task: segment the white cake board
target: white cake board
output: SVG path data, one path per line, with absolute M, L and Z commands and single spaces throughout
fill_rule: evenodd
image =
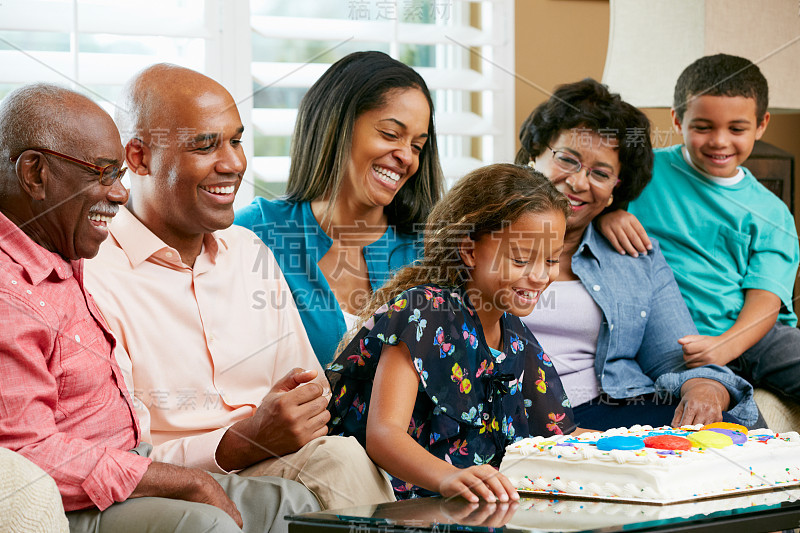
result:
M 795 482 L 764 486 L 729 490 L 721 493 L 703 495 L 691 498 L 675 499 L 657 499 L 629 498 L 606 496 L 576 494 L 557 491 L 542 491 L 518 489 L 518 493 L 527 497 L 535 497 L 551 499 L 569 499 L 595 501 L 601 501 L 621 503 L 656 505 L 667 505 L 688 503 L 712 499 L 731 497 L 766 492 L 795 489 L 800 486 L 800 481 Z

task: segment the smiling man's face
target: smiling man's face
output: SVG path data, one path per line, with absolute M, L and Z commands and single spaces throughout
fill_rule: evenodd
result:
M 227 228 L 233 223 L 234 215 L 233 202 L 246 168 L 246 160 L 241 142 L 243 125 L 234 101 L 228 92 L 210 79 L 204 78 L 206 82 L 185 91 L 177 91 L 173 98 L 166 99 L 165 109 L 150 121 L 166 132 L 160 136 L 151 135 L 147 143 L 150 155 L 147 166 L 152 183 L 147 189 L 147 198 L 143 200 L 148 206 L 143 222 L 168 243 Z

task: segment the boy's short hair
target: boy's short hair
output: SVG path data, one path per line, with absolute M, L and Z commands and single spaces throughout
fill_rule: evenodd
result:
M 691 64 L 681 73 L 675 86 L 673 106 L 678 119 L 681 123 L 690 98 L 704 95 L 715 96 L 741 96 L 754 99 L 756 103 L 756 117 L 759 124 L 763 121 L 768 107 L 768 86 L 767 81 L 757 66 L 747 59 L 741 57 L 725 54 L 718 54 L 702 57 Z

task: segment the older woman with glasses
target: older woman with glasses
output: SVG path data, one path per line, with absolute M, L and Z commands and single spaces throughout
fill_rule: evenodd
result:
M 652 250 L 637 258 L 619 255 L 591 223 L 602 212 L 625 204 L 638 196 L 651 177 L 653 159 L 649 121 L 643 113 L 594 80 L 588 79 L 559 87 L 549 100 L 537 107 L 525 121 L 520 132 L 521 146 L 515 162 L 532 166 L 547 176 L 570 201 L 572 213 L 568 219 L 559 275 L 540 298 L 537 310 L 524 320 L 540 342 L 558 371 L 574 410 L 577 425 L 600 430 L 636 424 L 679 425 L 738 420 L 752 426 L 758 417 L 750 386 L 726 368 L 714 366 L 687 369 L 677 339 L 696 330 L 671 272 L 654 240 Z M 526 389 L 536 378 L 526 377 Z

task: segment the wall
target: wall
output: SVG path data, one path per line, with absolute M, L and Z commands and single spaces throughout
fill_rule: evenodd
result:
M 601 79 L 605 61 L 608 37 L 609 8 L 607 0 L 516 0 L 515 7 L 516 69 L 517 77 L 516 90 L 516 124 L 517 128 L 534 107 L 548 98 L 551 90 L 559 84 L 578 80 L 587 77 Z
M 601 79 L 605 62 L 608 38 L 609 5 L 607 0 L 516 0 L 515 8 L 516 64 L 516 130 L 535 106 L 544 101 L 555 86 L 587 77 Z M 800 187 L 797 183 L 800 172 L 800 114 L 773 115 L 763 140 L 792 153 L 796 158 L 795 204 L 800 212 Z M 644 109 L 657 133 L 656 144 L 667 145 L 680 142 L 680 138 L 669 134 L 671 127 L 668 109 Z M 800 218 L 797 213 L 796 224 Z

